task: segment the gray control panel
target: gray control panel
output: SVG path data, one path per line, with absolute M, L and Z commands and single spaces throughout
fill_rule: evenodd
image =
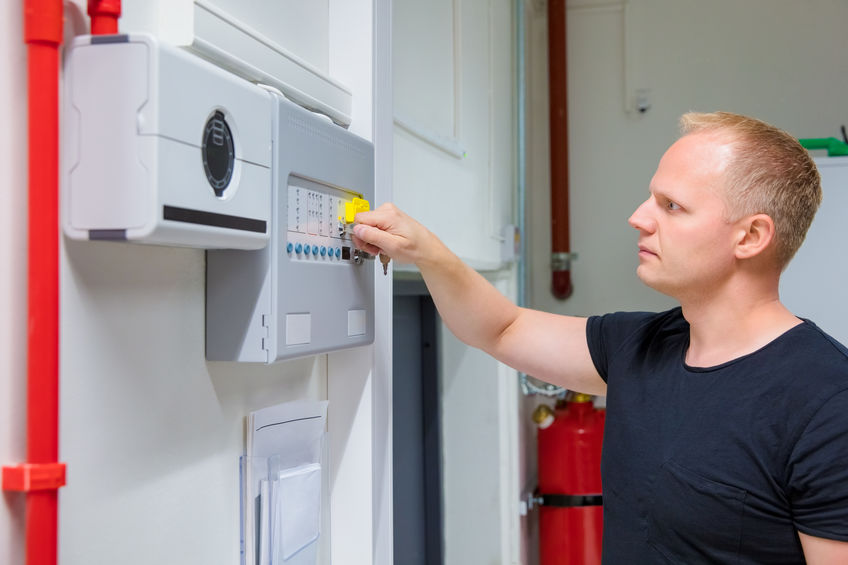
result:
M 372 144 L 279 96 L 274 118 L 276 125 L 272 139 L 272 196 L 271 237 L 267 248 L 254 251 L 215 250 L 207 252 L 206 357 L 211 360 L 272 363 L 281 360 L 367 344 L 374 340 L 374 263 L 354 249 L 345 226 L 345 206 L 373 200 L 374 170 Z

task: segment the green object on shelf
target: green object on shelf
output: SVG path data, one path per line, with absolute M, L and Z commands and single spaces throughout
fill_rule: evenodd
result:
M 809 150 L 820 149 L 826 149 L 828 156 L 841 156 L 848 155 L 848 144 L 834 137 L 830 137 L 828 138 L 806 138 L 799 139 L 800 144 L 805 148 Z

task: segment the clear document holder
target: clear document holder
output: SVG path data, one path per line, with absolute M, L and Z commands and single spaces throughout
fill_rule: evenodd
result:
M 323 470 L 326 457 L 323 424 L 323 420 L 307 424 L 300 420 L 296 426 L 285 426 L 288 422 L 274 423 L 274 433 L 282 438 L 279 444 L 281 452 L 258 456 L 245 455 L 240 458 L 241 565 L 317 565 L 319 556 L 319 542 L 323 520 L 325 480 Z

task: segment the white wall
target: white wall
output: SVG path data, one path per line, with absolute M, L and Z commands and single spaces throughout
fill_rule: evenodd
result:
M 465 346 L 441 323 L 439 340 L 441 356 L 442 457 L 444 518 L 445 563 L 519 563 L 520 543 L 518 504 L 520 493 L 519 476 L 518 425 L 517 418 L 519 395 L 516 372 L 479 350 Z M 514 272 L 486 273 L 488 280 L 506 296 L 515 296 Z
M 0 194 L 0 312 L 4 312 L 0 319 L 0 465 L 13 466 L 26 460 L 25 436 L 21 433 L 26 424 L 26 346 L 27 310 L 26 306 L 27 264 L 27 186 L 26 71 L 26 51 L 22 36 L 23 2 L 2 2 L 0 6 L 0 107 L 4 108 L 4 127 L 0 129 L 0 184 L 4 187 Z M 3 492 L 0 504 L 0 562 L 15 565 L 23 562 L 23 546 L 18 542 L 24 535 L 24 497 L 20 494 Z
M 357 564 L 384 563 L 391 532 L 390 468 L 382 461 L 391 439 L 389 427 L 390 369 L 390 309 L 379 312 L 376 345 L 269 366 L 204 361 L 204 251 L 114 243 L 65 241 L 63 237 L 61 264 L 61 347 L 60 460 L 68 463 L 68 485 L 60 490 L 60 563 L 238 563 L 238 457 L 243 449 L 243 417 L 252 410 L 293 399 L 329 399 L 332 525 L 322 542 L 322 563 Z M 0 464 L 9 465 L 25 459 L 26 271 L 26 125 L 25 48 L 21 38 L 21 2 L 6 2 L 3 6 L 0 70 L 0 98 L 8 112 L 0 137 L 0 159 L 4 184 L 0 221 L 0 305 L 4 314 L 0 327 Z M 372 1 L 329 2 L 327 28 L 337 41 L 328 43 L 324 68 L 351 89 L 353 105 L 352 131 L 370 140 L 373 136 Z M 23 564 L 23 496 L 4 493 L 0 522 L 0 562 L 11 565 Z M 385 279 L 378 282 L 377 301 L 390 305 L 391 285 Z M 377 198 L 390 198 L 383 170 Z M 388 17 L 389 4 L 381 3 L 382 19 Z M 388 484 L 388 519 L 386 513 L 384 484 Z M 70 19 L 82 20 L 72 6 Z
M 502 268 L 500 249 L 504 225 L 513 223 L 514 189 L 514 91 L 512 25 L 513 9 L 511 0 L 435 0 L 426 3 L 413 0 L 396 1 L 394 5 L 394 30 L 393 57 L 395 121 L 395 203 L 426 225 L 461 257 L 477 268 L 492 270 Z
M 392 409 L 393 321 L 392 278 L 378 276 L 375 285 L 375 342 L 384 346 L 375 348 L 372 413 L 373 437 L 372 457 L 373 463 L 373 565 L 391 564 L 393 560 L 393 417 Z M 375 199 L 377 204 L 393 200 L 393 139 L 392 37 L 392 0 L 374 0 L 373 34 L 374 40 L 373 67 L 373 95 L 375 162 Z M 392 274 L 395 266 L 389 265 Z
M 273 367 L 204 362 L 204 255 L 202 251 L 137 245 L 65 241 L 62 270 L 61 457 L 68 465 L 68 485 L 60 491 L 60 559 L 62 563 L 105 562 L 118 554 L 124 563 L 236 562 L 238 555 L 238 483 L 237 458 L 243 447 L 243 417 L 251 410 L 296 398 L 327 399 L 327 356 L 310 358 Z
M 643 286 L 636 277 L 636 232 L 625 223 L 630 214 L 647 195 L 647 186 L 661 154 L 677 137 L 677 117 L 688 110 L 725 110 L 749 114 L 773 123 L 800 137 L 839 136 L 839 124 L 848 123 L 848 108 L 843 97 L 848 85 L 848 59 L 843 55 L 848 45 L 842 24 L 848 20 L 848 3 L 831 0 L 748 0 L 682 1 L 640 0 L 630 1 L 630 86 L 650 89 L 652 106 L 644 116 L 624 113 L 624 17 L 621 9 L 595 6 L 609 2 L 572 0 L 568 15 L 570 151 L 571 159 L 571 242 L 579 257 L 573 265 L 574 296 L 562 303 L 551 297 L 548 267 L 550 252 L 547 146 L 546 25 L 541 13 L 530 25 L 532 68 L 528 69 L 530 87 L 529 102 L 528 169 L 529 258 L 531 263 L 530 304 L 543 310 L 584 315 L 623 309 L 654 309 L 670 307 L 672 301 Z
M 429 2 L 394 0 L 394 90 L 395 112 L 394 161 L 395 203 L 433 231 L 464 260 L 490 277 L 504 294 L 515 299 L 514 269 L 500 260 L 504 225 L 514 223 L 515 167 L 515 123 L 514 6 L 512 0 L 436 0 Z M 440 348 L 444 505 L 444 554 L 446 563 L 517 563 L 520 544 L 518 510 L 517 374 L 479 351 L 464 346 L 442 326 Z

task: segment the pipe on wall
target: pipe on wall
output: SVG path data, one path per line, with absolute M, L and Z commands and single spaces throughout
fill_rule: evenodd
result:
M 87 10 L 91 23 L 91 35 L 105 35 L 118 33 L 118 20 L 121 14 L 121 0 L 88 0 Z
M 566 0 L 548 0 L 548 45 L 549 67 L 549 116 L 551 172 L 551 214 L 552 252 L 551 259 L 552 281 L 552 292 L 557 299 L 567 299 L 573 292 L 570 268 L 571 260 L 575 257 L 570 251 L 569 203 L 569 173 L 567 83 L 566 21 Z
M 59 100 L 60 47 L 63 35 L 63 0 L 24 0 L 24 40 L 27 45 L 28 131 L 28 235 L 27 397 L 27 462 L 11 467 L 2 467 L 2 490 L 26 492 L 26 565 L 56 565 L 58 558 L 58 490 L 66 483 L 66 464 L 58 462 L 59 431 Z M 92 34 L 117 34 L 121 8 L 119 0 L 88 0 Z
M 27 463 L 3 468 L 2 490 L 26 492 L 26 561 L 28 565 L 54 565 L 57 561 L 58 521 L 58 489 L 65 484 L 65 465 L 58 462 L 59 332 L 59 249 L 58 186 L 59 152 L 59 50 L 62 40 L 63 9 L 62 0 L 24 0 L 24 39 L 27 45 L 28 103 L 28 295 L 27 338 Z

